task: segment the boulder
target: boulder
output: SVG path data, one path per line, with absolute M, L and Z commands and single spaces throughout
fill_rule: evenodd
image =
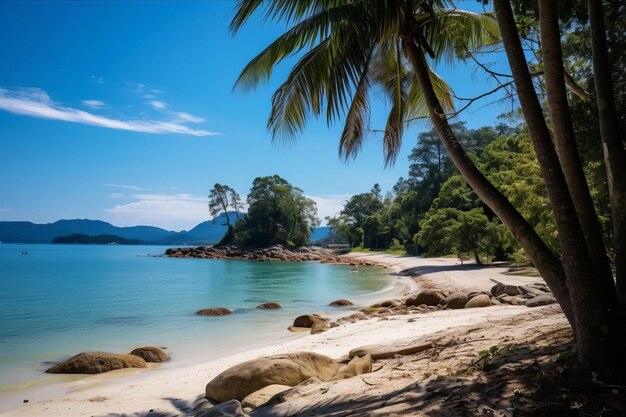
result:
M 372 307 L 382 307 L 391 308 L 396 307 L 401 305 L 401 303 L 399 301 L 395 300 L 388 300 L 372 305 Z
M 242 405 L 239 401 L 235 400 L 224 402 L 215 406 L 197 413 L 195 417 L 249 417 L 243 412 Z
M 502 302 L 511 305 L 525 305 L 526 300 L 524 298 L 517 296 L 509 296 L 505 294 L 503 294 L 496 299 L 498 299 Z
M 408 306 L 416 306 L 423 305 L 432 306 L 436 306 L 446 297 L 442 293 L 436 290 L 425 290 L 419 293 L 418 293 L 416 297 L 411 297 L 406 300 L 405 304 Z
M 444 303 L 447 309 L 463 309 L 468 301 L 469 300 L 467 295 L 461 292 L 454 292 L 444 299 Z
M 296 327 L 302 327 L 311 328 L 315 323 L 320 322 L 324 322 L 327 320 L 320 317 L 320 316 L 316 314 L 311 314 L 313 315 L 304 315 L 297 317 L 294 321 L 293 326 Z
M 209 308 L 205 309 L 197 310 L 196 314 L 203 316 L 221 316 L 228 315 L 232 313 L 232 310 L 225 308 Z
M 161 349 L 156 347 L 150 346 L 142 347 L 134 349 L 130 354 L 137 356 L 143 359 L 147 362 L 151 362 L 156 363 L 164 362 L 168 360 L 167 354 Z
M 481 294 L 471 299 L 466 303 L 465 308 L 471 308 L 486 307 L 491 306 L 491 302 L 490 297 L 484 294 Z
M 491 288 L 491 294 L 496 297 L 501 295 L 504 294 L 512 296 L 516 296 L 520 294 L 520 291 L 518 287 L 514 285 L 510 285 L 499 283 L 498 283 Z
M 310 332 L 310 328 L 305 327 L 301 327 L 290 326 L 289 325 L 288 330 L 295 333 L 307 332 Z
M 351 358 L 369 355 L 375 360 L 380 359 L 392 358 L 396 355 L 409 355 L 421 352 L 430 348 L 433 346 L 431 342 L 420 342 L 416 343 L 403 345 L 369 345 L 354 349 L 349 352 L 349 357 Z
M 372 356 L 368 354 L 362 357 L 355 356 L 345 365 L 340 368 L 336 378 L 337 380 L 344 379 L 352 377 L 363 374 L 372 372 Z
M 329 306 L 336 307 L 351 306 L 355 305 L 350 301 L 345 299 L 338 299 L 340 300 L 336 300 L 330 303 Z
M 270 303 L 265 303 L 261 304 L 256 307 L 258 309 L 271 309 L 269 310 L 277 309 L 281 309 L 282 307 L 280 304 L 272 302 L 268 302 Z
M 525 301 L 525 305 L 528 307 L 537 307 L 556 303 L 556 299 L 550 295 L 546 294 L 544 295 L 540 295 L 533 298 Z
M 536 288 L 529 285 L 518 286 L 520 293 L 525 295 L 527 294 L 531 294 L 535 296 L 541 296 L 546 295 L 546 292 L 541 290 L 541 289 Z
M 137 356 L 131 355 L 107 353 L 108 352 L 85 352 L 74 356 L 67 360 L 53 366 L 45 371 L 48 373 L 74 374 L 94 374 L 106 372 L 118 369 L 129 368 L 144 368 L 147 366 L 145 360 Z
M 339 371 L 339 364 L 330 358 L 326 356 L 310 352 L 295 352 L 297 353 L 282 354 L 251 360 L 234 366 L 224 371 L 208 383 L 206 387 L 206 397 L 222 402 L 234 399 L 241 400 L 250 394 L 267 386 L 275 384 L 291 386 L 292 387 L 312 377 L 316 377 L 323 381 L 333 380 Z
M 491 297 L 491 293 L 490 292 L 482 291 L 474 291 L 469 293 L 468 294 L 468 300 L 473 298 L 479 295 L 483 294 L 488 296 Z
M 260 407 L 266 403 L 275 395 L 291 388 L 290 386 L 277 384 L 273 384 L 262 388 L 262 389 L 250 394 L 243 399 L 241 403 L 243 407 L 247 407 L 255 409 Z
M 323 394 L 327 392 L 327 390 L 320 379 L 315 377 L 311 377 L 294 387 L 276 394 L 266 403 L 263 405 L 273 405 L 289 401 L 306 396 L 310 395 Z
M 329 323 L 325 321 L 318 321 L 311 326 L 310 334 L 316 334 L 324 332 L 330 328 L 331 327 Z

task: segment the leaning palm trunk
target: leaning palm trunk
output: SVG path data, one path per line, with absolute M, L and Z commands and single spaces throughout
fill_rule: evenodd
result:
M 552 123 L 555 142 L 559 160 L 585 239 L 596 273 L 599 284 L 607 286 L 607 291 L 614 291 L 611 271 L 602 236 L 600 223 L 596 214 L 578 151 L 567 97 L 556 2 L 549 0 L 540 0 L 539 5 L 542 52 L 544 75 L 550 118 Z
M 575 326 L 571 302 L 562 265 L 527 221 L 515 208 L 510 202 L 480 171 L 466 153 L 458 141 L 448 122 L 430 81 L 428 67 L 422 52 L 411 35 L 403 37 L 403 46 L 414 70 L 427 106 L 432 123 L 454 164 L 468 183 L 485 204 L 495 213 L 518 241 L 537 268 L 554 294 L 571 324 Z
M 604 157 L 607 174 L 611 204 L 614 239 L 614 246 L 617 290 L 619 299 L 623 306 L 626 305 L 626 162 L 626 153 L 621 137 L 613 89 L 605 30 L 605 24 L 601 0 L 588 0 L 588 7 L 591 30 L 591 38 L 593 69 L 599 116 L 600 130 L 603 146 Z
M 494 6 L 504 46 L 512 72 L 521 106 L 540 165 L 541 171 L 555 217 L 562 253 L 562 257 L 575 323 L 575 335 L 577 340 L 579 361 L 586 369 L 607 371 L 614 356 L 616 328 L 612 315 L 617 312 L 616 294 L 606 290 L 606 285 L 598 285 L 593 265 L 575 209 L 538 99 L 533 85 L 517 30 L 509 0 L 494 0 Z

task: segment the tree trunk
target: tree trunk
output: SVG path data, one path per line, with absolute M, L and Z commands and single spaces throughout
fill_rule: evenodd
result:
M 593 70 L 600 125 L 600 131 L 603 144 L 603 151 L 608 180 L 609 192 L 611 204 L 614 239 L 614 245 L 617 291 L 622 306 L 626 305 L 626 152 L 621 138 L 617 112 L 615 104 L 606 37 L 606 31 L 602 4 L 602 0 L 588 0 L 588 6 L 591 35 Z
M 552 0 L 540 0 L 539 4 L 541 41 L 545 83 L 550 117 L 552 124 L 558 157 L 591 258 L 599 284 L 607 286 L 606 291 L 614 291 L 614 286 L 612 274 L 603 239 L 600 224 L 591 197 L 579 155 L 568 102 L 565 81 L 558 16 L 557 3 Z
M 575 327 L 574 316 L 564 270 L 562 264 L 550 250 L 532 227 L 510 202 L 480 171 L 466 153 L 458 141 L 447 120 L 431 83 L 427 64 L 411 33 L 401 39 L 407 56 L 414 70 L 428 109 L 431 120 L 436 131 L 454 164 L 470 186 L 487 206 L 496 214 L 517 240 L 536 267 L 552 291 L 561 306 L 571 325 Z
M 614 329 L 611 315 L 617 313 L 617 306 L 613 299 L 616 294 L 607 293 L 605 285 L 598 285 L 595 272 L 561 167 L 529 72 L 509 0 L 494 0 L 494 6 L 503 43 L 510 65 L 522 109 L 540 165 L 543 179 L 546 185 L 552 209 L 554 213 L 561 246 L 562 257 L 574 318 L 579 361 L 583 367 L 589 370 L 608 370 L 612 357 Z

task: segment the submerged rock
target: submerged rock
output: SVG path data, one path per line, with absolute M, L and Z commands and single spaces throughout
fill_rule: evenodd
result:
M 280 304 L 272 302 L 267 302 L 269 303 L 264 303 L 257 306 L 256 308 L 259 309 L 281 309 L 282 307 Z
M 83 352 L 46 370 L 47 373 L 74 374 L 96 374 L 124 368 L 144 368 L 147 366 L 145 360 L 137 356 L 133 355 L 117 354 L 105 352 Z
M 228 315 L 232 313 L 232 310 L 225 308 L 209 308 L 205 309 L 197 310 L 196 314 L 203 316 L 221 316 Z
M 330 303 L 329 306 L 336 307 L 348 306 L 352 306 L 354 305 L 351 301 L 344 299 L 338 299 L 340 300 L 336 300 Z
M 206 396 L 217 401 L 227 401 L 232 399 L 243 400 L 247 395 L 273 384 L 285 385 L 293 387 L 313 376 L 323 381 L 332 381 L 339 371 L 339 364 L 330 358 L 326 356 L 310 352 L 297 352 L 295 353 L 277 355 L 251 360 L 234 366 L 224 371 L 208 383 L 206 387 Z
M 130 354 L 137 356 L 143 359 L 147 362 L 158 363 L 167 361 L 168 357 L 166 353 L 161 349 L 156 347 L 150 346 L 142 347 L 134 349 Z

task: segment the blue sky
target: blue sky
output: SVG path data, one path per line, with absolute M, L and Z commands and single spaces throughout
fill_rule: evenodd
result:
M 253 19 L 234 39 L 227 30 L 235 3 L 231 1 L 201 2 L 0 2 L 0 220 L 28 220 L 40 223 L 66 218 L 102 219 L 121 226 L 148 224 L 175 230 L 187 229 L 209 218 L 206 195 L 214 182 L 229 184 L 245 196 L 255 176 L 280 174 L 317 201 L 321 217 L 335 213 L 350 195 L 367 191 L 377 182 L 386 190 L 408 172 L 407 156 L 424 125 L 416 125 L 405 134 L 402 151 L 394 167 L 384 168 L 380 136 L 371 136 L 358 158 L 346 165 L 336 154 L 341 124 L 328 128 L 324 121 L 311 121 L 303 135 L 294 144 L 274 144 L 265 128 L 272 93 L 284 77 L 289 65 L 280 66 L 269 83 L 247 94 L 231 89 L 243 66 L 285 28 Z M 471 65 L 457 64 L 453 67 L 440 66 L 437 70 L 450 83 L 459 97 L 472 97 L 494 87 Z M 509 109 L 502 103 L 484 107 L 488 101 L 479 101 L 461 117 L 470 128 L 493 124 L 500 113 Z M 384 127 L 384 103 L 374 104 L 371 126 L 375 129 Z M 499 54 L 484 58 L 495 69 L 507 71 Z M 466 1 L 460 6 L 480 11 L 477 1 Z

